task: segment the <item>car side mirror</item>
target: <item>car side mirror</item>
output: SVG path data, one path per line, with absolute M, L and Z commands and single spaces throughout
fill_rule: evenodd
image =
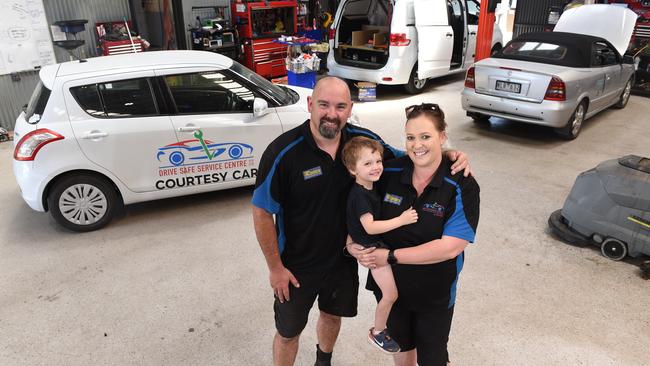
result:
M 634 57 L 630 55 L 624 55 L 622 61 L 625 64 L 634 64 Z
M 259 98 L 255 98 L 253 102 L 253 113 L 255 117 L 260 117 L 268 113 L 269 113 L 268 103 L 265 99 Z

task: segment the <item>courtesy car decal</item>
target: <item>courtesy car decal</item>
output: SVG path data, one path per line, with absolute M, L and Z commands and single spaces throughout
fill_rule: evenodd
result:
M 157 176 L 166 178 L 155 181 L 155 187 L 159 190 L 194 186 L 243 179 L 254 179 L 257 175 L 257 169 L 255 165 L 254 148 L 249 144 L 238 142 L 228 142 L 216 143 L 205 138 L 203 130 L 196 130 L 194 134 L 195 139 L 190 139 L 165 145 L 157 149 L 156 157 L 159 163 Z

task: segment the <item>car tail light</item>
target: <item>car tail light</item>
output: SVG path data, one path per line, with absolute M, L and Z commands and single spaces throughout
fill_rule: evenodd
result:
M 335 37 L 336 32 L 336 28 L 330 28 L 329 31 L 329 40 L 333 40 Z
M 468 88 L 475 89 L 475 67 L 471 67 L 467 70 L 466 74 L 465 83 L 465 87 Z
M 553 76 L 549 83 L 546 93 L 544 97 L 545 100 L 560 101 L 566 101 L 566 88 L 565 84 L 559 77 Z
M 407 46 L 410 44 L 411 40 L 407 38 L 405 33 L 391 33 L 390 36 L 390 46 Z
M 47 144 L 65 138 L 61 135 L 48 129 L 41 128 L 28 133 L 22 137 L 16 145 L 14 152 L 14 159 L 21 161 L 32 161 L 40 149 Z

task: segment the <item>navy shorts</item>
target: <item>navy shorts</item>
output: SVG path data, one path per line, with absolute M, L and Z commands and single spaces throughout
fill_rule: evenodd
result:
M 298 289 L 289 284 L 290 300 L 282 303 L 275 297 L 274 307 L 276 328 L 281 337 L 290 338 L 298 336 L 307 324 L 309 312 L 317 297 L 319 309 L 327 314 L 344 317 L 354 317 L 357 313 L 357 302 L 359 282 L 356 262 L 345 264 L 331 271 L 327 274 L 303 274 L 293 273 L 301 285 Z

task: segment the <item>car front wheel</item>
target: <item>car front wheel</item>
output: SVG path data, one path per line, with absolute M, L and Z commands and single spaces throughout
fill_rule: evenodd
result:
M 86 232 L 100 229 L 111 221 L 118 199 L 117 194 L 111 184 L 103 178 L 88 174 L 75 174 L 63 178 L 54 185 L 48 197 L 48 204 L 52 217 L 62 226 L 70 230 L 80 232 Z
M 576 138 L 580 132 L 582 125 L 584 121 L 587 109 L 587 105 L 586 101 L 582 101 L 576 108 L 574 112 L 569 119 L 565 127 L 555 130 L 559 135 L 565 139 L 572 140 Z

